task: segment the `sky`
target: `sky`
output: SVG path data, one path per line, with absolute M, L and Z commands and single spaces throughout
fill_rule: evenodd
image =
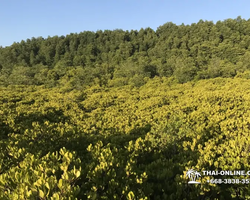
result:
M 240 16 L 247 21 L 250 17 L 249 7 L 250 9 L 250 0 L 0 0 L 0 46 L 9 46 L 15 42 L 19 42 L 33 37 L 40 37 L 47 38 L 48 36 L 63 35 L 65 36 L 71 33 L 79 33 L 85 31 L 110 30 L 118 29 L 129 30 L 138 30 L 149 27 L 155 30 L 160 26 L 168 22 L 172 22 L 178 25 L 183 24 L 188 24 L 197 23 L 200 19 L 216 22 L 231 18 L 234 19 Z

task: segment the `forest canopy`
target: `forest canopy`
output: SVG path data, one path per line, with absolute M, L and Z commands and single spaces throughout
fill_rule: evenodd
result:
M 0 48 L 0 84 L 4 86 L 17 84 L 26 85 L 46 85 L 47 87 L 64 86 L 68 88 L 83 88 L 90 85 L 97 84 L 107 86 L 117 86 L 129 84 L 135 86 L 142 86 L 145 82 L 145 78 L 152 78 L 156 76 L 163 77 L 175 77 L 179 83 L 183 83 L 193 80 L 206 79 L 220 77 L 233 77 L 237 75 L 241 75 L 250 69 L 250 34 L 250 21 L 238 17 L 235 19 L 230 19 L 216 22 L 200 20 L 198 23 L 194 23 L 190 25 L 176 25 L 171 22 L 166 23 L 158 27 L 156 31 L 150 28 L 129 31 L 119 30 L 101 30 L 94 32 L 87 31 L 76 34 L 71 34 L 64 36 L 59 36 L 49 37 L 45 39 L 41 37 L 28 39 L 4 48 Z

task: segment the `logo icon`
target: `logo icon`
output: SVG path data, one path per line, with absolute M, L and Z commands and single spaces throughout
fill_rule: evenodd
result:
M 202 176 L 201 175 L 199 172 L 198 172 L 192 169 L 189 169 L 186 174 L 186 178 L 187 177 L 192 180 L 187 183 L 190 184 L 200 184 L 200 182 L 197 182 L 196 179 L 197 179 Z

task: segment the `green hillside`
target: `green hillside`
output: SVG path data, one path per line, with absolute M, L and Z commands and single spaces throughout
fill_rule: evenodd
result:
M 58 37 L 29 39 L 5 48 L 0 48 L 0 200 L 23 200 L 104 199 L 152 200 L 226 199 L 250 199 L 250 191 L 249 184 L 215 184 L 206 182 L 212 179 L 246 179 L 250 176 L 200 176 L 201 184 L 188 184 L 189 178 L 185 175 L 190 168 L 199 172 L 206 170 L 250 170 L 249 158 L 250 154 L 250 48 L 250 20 L 238 18 L 215 23 L 200 20 L 197 24 L 177 26 L 171 23 L 166 23 L 155 31 L 150 28 L 138 31 L 126 31 L 122 30 L 87 32 Z
M 98 84 L 112 87 L 126 85 L 140 86 L 145 84 L 144 77 L 152 78 L 156 76 L 163 77 L 169 77 L 174 76 L 180 84 L 193 80 L 207 79 L 218 77 L 234 77 L 239 73 L 245 72 L 250 69 L 250 20 L 241 19 L 239 16 L 237 19 L 229 19 L 215 23 L 208 21 L 201 21 L 188 25 L 176 25 L 170 22 L 158 27 L 156 31 L 150 28 L 129 31 L 117 30 L 112 31 L 108 30 L 93 32 L 87 31 L 76 34 L 72 33 L 66 36 L 59 36 L 49 37 L 45 39 L 41 37 L 28 39 L 19 43 L 13 43 L 10 47 L 0 48 L 0 85 L 44 85 L 47 87 L 64 86 L 68 89 L 75 88 L 82 89 L 90 85 Z

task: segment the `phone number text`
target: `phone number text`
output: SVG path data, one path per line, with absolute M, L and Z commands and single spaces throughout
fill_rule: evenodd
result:
M 250 183 L 250 179 L 209 179 L 211 180 L 207 180 L 207 183 L 216 184 L 248 184 Z

